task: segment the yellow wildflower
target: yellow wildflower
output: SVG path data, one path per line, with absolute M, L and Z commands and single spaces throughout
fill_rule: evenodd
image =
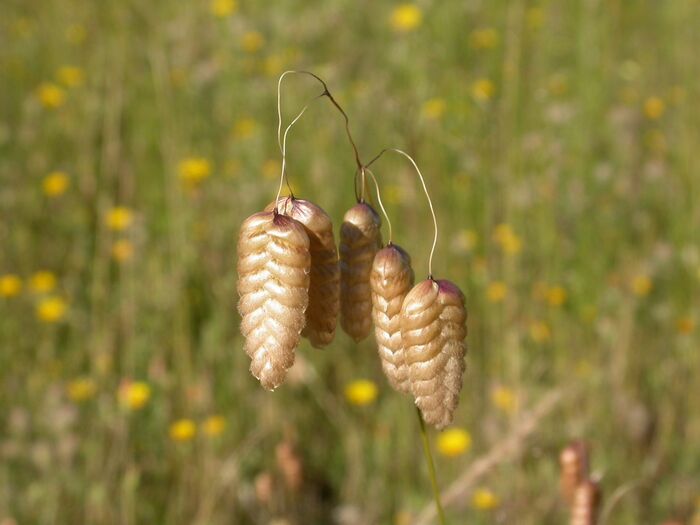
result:
M 346 398 L 349 403 L 358 406 L 364 406 L 374 402 L 378 394 L 378 389 L 375 383 L 369 380 L 359 379 L 352 382 L 346 385 L 344 393 Z
M 493 303 L 498 303 L 503 301 L 506 297 L 508 293 L 508 287 L 504 282 L 500 281 L 495 281 L 490 283 L 487 289 L 486 295 L 488 300 Z
M 439 434 L 437 440 L 437 449 L 440 454 L 447 457 L 454 457 L 466 453 L 471 447 L 472 440 L 470 435 L 466 430 L 459 428 L 451 428 Z
M 633 277 L 630 282 L 630 288 L 633 293 L 638 296 L 645 296 L 649 294 L 652 288 L 653 284 L 649 276 L 642 274 Z
M 93 379 L 86 377 L 78 378 L 70 382 L 67 386 L 67 392 L 69 399 L 77 403 L 88 400 L 93 397 L 97 389 L 97 385 Z
M 281 166 L 280 162 L 274 159 L 269 159 L 264 162 L 262 169 L 262 173 L 264 178 L 270 179 L 274 179 L 280 176 Z
M 87 34 L 86 30 L 84 26 L 80 24 L 71 24 L 67 29 L 65 34 L 68 42 L 74 45 L 78 45 L 84 42 Z
M 51 82 L 47 82 L 40 85 L 37 90 L 36 94 L 39 101 L 46 109 L 55 109 L 63 105 L 65 101 L 65 91 L 59 86 Z
M 169 433 L 172 440 L 180 442 L 184 442 L 192 440 L 196 434 L 196 424 L 190 419 L 179 419 L 171 424 L 170 427 Z
M 217 415 L 213 415 L 205 419 L 202 425 L 202 430 L 205 435 L 212 437 L 216 437 L 222 434 L 226 427 L 226 420 L 223 416 Z
M 484 102 L 490 100 L 494 96 L 495 92 L 495 87 L 492 81 L 485 78 L 476 80 L 472 85 L 471 90 L 473 98 L 479 102 Z
M 133 255 L 134 251 L 133 244 L 129 240 L 125 239 L 119 239 L 113 243 L 111 251 L 112 256 L 117 262 L 122 263 L 127 261 L 131 259 Z
M 66 173 L 61 171 L 53 171 L 44 178 L 42 182 L 42 189 L 45 195 L 52 197 L 56 197 L 62 195 L 66 191 L 70 184 L 70 179 Z
M 506 413 L 511 414 L 517 409 L 517 396 L 511 389 L 503 386 L 498 386 L 491 391 L 491 398 L 492 402 L 497 408 Z
M 56 277 L 52 272 L 46 271 L 39 271 L 32 275 L 30 279 L 30 288 L 37 293 L 46 293 L 52 291 L 56 285 Z
M 433 98 L 426 101 L 423 105 L 422 112 L 425 118 L 431 120 L 439 120 L 444 114 L 446 110 L 446 103 L 444 99 L 440 98 Z
M 138 381 L 134 382 L 130 381 L 124 381 L 120 387 L 118 393 L 119 402 L 125 408 L 133 410 L 140 410 L 147 404 L 151 396 L 151 388 L 147 383 Z
M 423 17 L 423 13 L 419 7 L 413 4 L 403 4 L 396 7 L 392 12 L 390 18 L 390 24 L 395 31 L 402 32 L 409 32 L 415 29 L 421 25 Z
M 506 224 L 501 224 L 496 227 L 494 235 L 495 240 L 505 254 L 510 255 L 515 255 L 521 251 L 522 246 L 522 242 L 519 236 L 515 233 L 510 225 Z
M 458 231 L 453 241 L 453 250 L 458 253 L 467 253 L 472 251 L 476 247 L 478 240 L 478 236 L 475 231 L 468 229 Z
M 130 209 L 122 206 L 118 206 L 113 208 L 106 213 L 105 220 L 107 225 L 111 230 L 118 231 L 126 230 L 133 222 L 133 214 Z
M 529 333 L 532 340 L 537 343 L 542 343 L 548 341 L 551 337 L 551 331 L 549 327 L 545 322 L 540 321 L 536 321 L 531 323 L 529 329 Z
M 38 319 L 46 323 L 57 323 L 63 319 L 67 310 L 67 304 L 63 299 L 53 296 L 55 297 L 48 297 L 41 300 L 36 307 L 36 314 Z
M 646 99 L 643 107 L 644 113 L 647 118 L 651 120 L 656 120 L 660 118 L 664 114 L 665 110 L 665 104 L 661 97 L 653 96 Z
M 470 38 L 470 44 L 473 49 L 491 49 L 496 47 L 499 42 L 499 32 L 493 28 L 482 28 L 472 31 Z
M 263 47 L 265 40 L 263 36 L 260 32 L 256 31 L 246 31 L 241 38 L 241 46 L 245 52 L 250 53 L 255 53 Z
M 567 298 L 567 293 L 565 289 L 561 286 L 553 286 L 548 289 L 546 298 L 549 305 L 555 307 L 562 306 L 565 302 Z
M 233 136 L 238 139 L 243 139 L 251 137 L 254 133 L 257 127 L 257 123 L 254 118 L 245 117 L 238 120 L 234 125 L 233 132 Z
M 22 286 L 22 281 L 17 275 L 13 274 L 6 274 L 1 276 L 0 277 L 0 296 L 5 297 L 13 297 L 17 295 L 21 292 Z
M 57 80 L 67 87 L 76 87 L 81 86 L 84 82 L 84 72 L 80 67 L 66 65 L 59 68 L 56 73 Z
M 212 0 L 210 4 L 210 10 L 213 15 L 217 17 L 222 18 L 227 17 L 231 15 L 235 12 L 237 8 L 237 4 L 235 0 Z
M 200 183 L 211 175 L 211 164 L 206 158 L 200 157 L 190 157 L 180 161 L 178 167 L 178 171 L 180 179 L 187 187 L 194 187 Z
M 478 488 L 474 493 L 472 499 L 472 503 L 475 508 L 481 510 L 491 510 L 499 506 L 499 500 L 497 496 L 490 489 L 486 488 Z
M 694 328 L 694 320 L 689 316 L 685 316 L 677 319 L 676 325 L 677 331 L 681 334 L 688 334 L 692 332 Z

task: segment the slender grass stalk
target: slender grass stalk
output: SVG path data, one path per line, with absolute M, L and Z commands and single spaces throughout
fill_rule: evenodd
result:
M 425 423 L 421 415 L 420 410 L 416 406 L 416 412 L 420 427 L 420 432 L 423 445 L 425 458 L 428 465 L 429 475 L 431 481 L 435 503 L 440 525 L 446 525 L 446 520 L 443 508 L 442 508 L 440 491 L 437 482 L 435 468 L 430 446 L 429 438 L 426 429 Z

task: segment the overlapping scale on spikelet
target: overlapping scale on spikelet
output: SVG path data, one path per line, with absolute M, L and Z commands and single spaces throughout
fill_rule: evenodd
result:
M 452 422 L 459 399 L 465 365 L 464 360 L 466 349 L 465 344 L 467 315 L 464 303 L 464 297 L 458 287 L 449 281 L 428 279 L 418 284 L 409 292 L 404 301 L 401 313 L 401 334 L 404 345 L 412 393 L 425 421 L 439 429 L 444 428 Z
M 341 325 L 344 331 L 357 342 L 366 338 L 371 330 L 372 320 L 371 316 L 372 304 L 370 281 L 370 274 L 375 255 L 381 246 L 381 221 L 379 216 L 371 206 L 365 203 L 359 203 L 346 212 L 340 233 L 341 303 Z
M 378 251 L 374 259 L 370 279 L 372 294 L 372 319 L 374 323 L 376 340 L 383 371 L 392 387 L 396 390 L 403 393 L 410 393 L 410 387 L 403 343 L 401 337 L 401 309 L 404 299 L 414 284 L 414 275 L 411 265 L 410 255 L 397 245 L 391 244 Z
M 311 268 L 309 290 L 309 303 L 306 312 L 306 324 L 302 332 L 314 347 L 320 348 L 328 345 L 334 338 L 339 313 L 340 271 L 338 256 L 331 219 L 323 209 L 309 201 L 292 197 L 283 197 L 278 202 L 278 212 L 291 217 L 305 226 L 310 243 Z M 265 207 L 265 211 L 272 211 L 275 206 L 274 202 Z
M 271 212 L 261 212 L 248 217 L 241 226 L 238 244 L 238 292 L 240 297 L 238 307 L 242 319 L 241 330 L 245 338 L 245 351 L 252 360 L 250 370 L 264 388 L 271 390 L 276 388 L 284 381 L 287 371 L 292 365 L 305 321 L 305 313 L 308 303 L 309 276 L 311 260 L 309 249 L 310 241 L 303 225 L 289 217 Z

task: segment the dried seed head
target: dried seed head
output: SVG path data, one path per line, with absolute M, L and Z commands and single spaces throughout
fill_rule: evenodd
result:
M 375 255 L 381 246 L 381 221 L 379 216 L 371 206 L 365 203 L 359 203 L 346 212 L 340 233 L 341 302 L 341 325 L 345 332 L 358 342 L 366 338 L 369 334 L 371 327 L 371 315 L 372 303 L 370 283 L 370 274 Z
M 287 371 L 293 365 L 295 352 L 305 321 L 305 311 L 307 307 L 310 265 L 309 238 L 303 225 L 291 218 L 271 212 L 261 212 L 248 217 L 241 226 L 238 244 L 238 292 L 240 297 L 238 308 L 242 317 L 241 330 L 245 338 L 245 350 L 252 360 L 250 371 L 266 389 L 273 390 L 283 382 Z
M 285 197 L 278 200 L 278 212 L 291 217 L 303 224 L 310 239 L 311 268 L 309 290 L 309 303 L 306 312 L 306 324 L 302 333 L 316 349 L 327 346 L 334 338 L 339 310 L 340 274 L 337 249 L 333 233 L 332 221 L 326 212 L 318 206 L 306 200 Z M 272 211 L 275 206 L 274 202 L 265 207 L 265 211 Z
M 408 369 L 406 365 L 404 348 L 401 337 L 401 309 L 404 299 L 414 284 L 414 275 L 411 265 L 410 255 L 397 245 L 391 244 L 378 251 L 374 259 L 370 279 L 372 294 L 372 318 L 374 322 L 376 340 L 383 371 L 392 387 L 396 390 L 403 393 L 410 393 L 410 384 L 408 378 Z
M 417 284 L 406 296 L 401 311 L 401 337 L 404 345 L 412 393 L 425 421 L 439 429 L 444 428 L 452 422 L 455 410 L 458 404 L 465 364 L 464 360 L 466 349 L 464 340 L 467 333 L 466 323 L 467 315 L 464 302 L 464 296 L 457 286 L 449 281 L 428 279 Z
M 560 486 L 564 499 L 569 506 L 572 504 L 576 487 L 583 481 L 588 478 L 588 446 L 583 442 L 578 440 L 573 442 L 563 449 L 559 457 L 560 465 Z
M 597 521 L 600 504 L 600 489 L 598 483 L 591 480 L 585 480 L 578 485 L 575 491 L 571 511 L 570 525 L 596 525 Z
M 302 461 L 297 453 L 293 444 L 286 440 L 278 444 L 275 451 L 277 465 L 281 473 L 286 486 L 291 492 L 296 492 L 301 488 L 303 481 L 303 466 Z

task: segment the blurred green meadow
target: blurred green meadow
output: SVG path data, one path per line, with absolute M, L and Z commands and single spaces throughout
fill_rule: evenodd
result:
M 584 438 L 592 447 L 592 473 L 601 480 L 606 524 L 700 523 L 700 303 L 699 40 L 700 2 L 632 0 L 384 2 L 256 1 L 0 0 L 0 524 L 395 524 L 434 523 L 431 492 L 412 401 L 392 391 L 383 377 L 372 337 L 356 346 L 339 328 L 334 343 L 320 351 L 303 342 L 286 384 L 269 394 L 251 377 L 238 328 L 235 260 L 238 226 L 274 198 L 280 170 L 276 106 L 277 79 L 285 69 L 308 69 L 322 76 L 350 117 L 351 128 L 365 162 L 384 147 L 399 147 L 413 154 L 425 175 L 436 207 L 440 231 L 433 273 L 456 282 L 465 291 L 469 313 L 467 372 L 455 424 L 448 432 L 430 432 L 449 523 L 560 524 L 569 520 L 559 493 L 558 453 L 570 439 Z M 288 169 L 295 194 L 324 206 L 339 227 L 344 211 L 354 204 L 352 155 L 339 112 L 319 98 L 288 135 Z M 397 242 L 412 254 L 417 280 L 426 277 L 432 227 L 426 201 L 410 164 L 388 154 L 374 165 Z M 308 77 L 288 76 L 281 97 L 286 123 L 322 89 Z

